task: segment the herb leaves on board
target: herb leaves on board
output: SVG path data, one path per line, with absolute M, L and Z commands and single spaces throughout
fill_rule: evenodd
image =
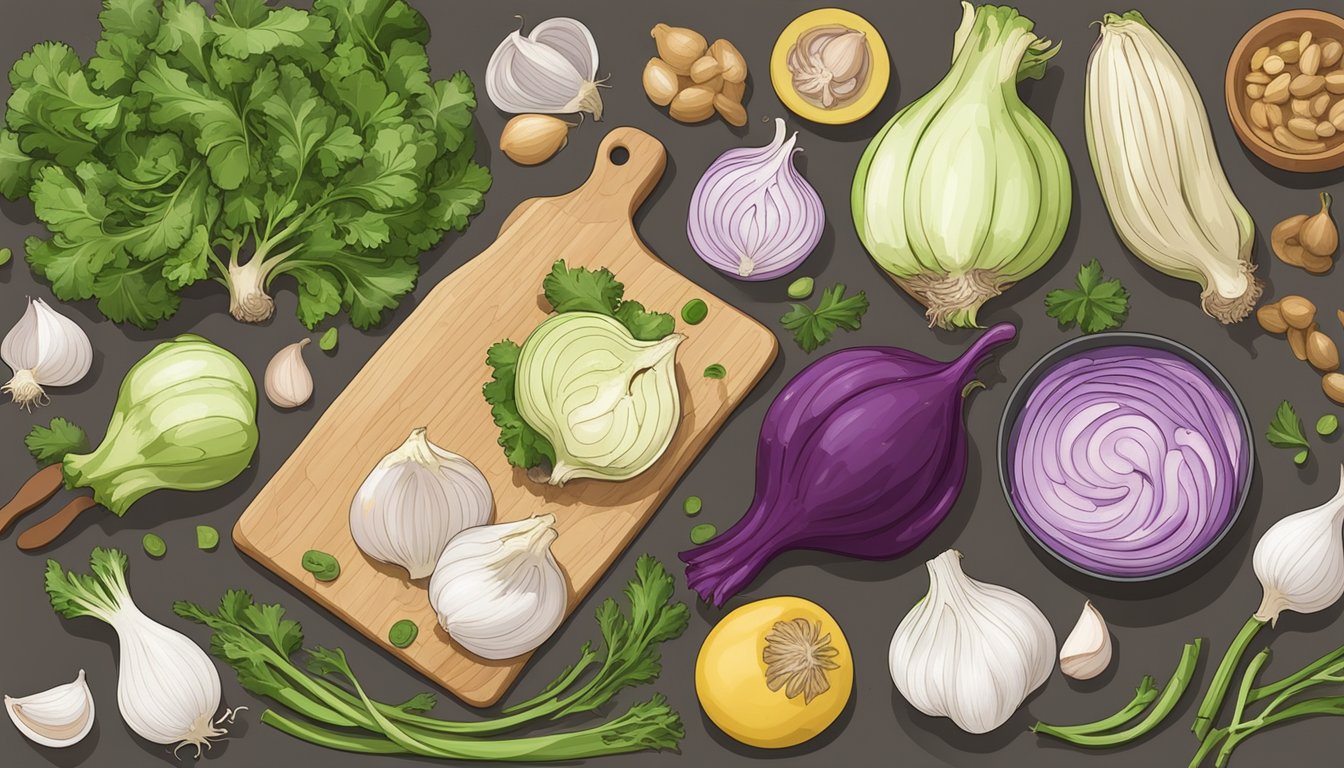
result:
M 1076 288 L 1051 290 L 1045 297 L 1046 313 L 1057 321 L 1062 331 L 1076 324 L 1086 335 L 1119 327 L 1125 320 L 1128 312 L 1129 294 L 1117 278 L 1103 279 L 1103 272 L 1098 261 L 1094 259 L 1081 267 L 1075 280 Z

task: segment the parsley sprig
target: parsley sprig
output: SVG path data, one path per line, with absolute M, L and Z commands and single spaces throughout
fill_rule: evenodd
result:
M 1076 289 L 1058 289 L 1050 291 L 1045 298 L 1046 313 L 1057 321 L 1062 331 L 1076 324 L 1085 333 L 1090 334 L 1119 327 L 1125 321 L 1128 309 L 1129 295 L 1118 279 L 1103 279 L 1103 273 L 1098 261 L 1094 259 L 1081 267 L 1075 280 Z
M 1294 463 L 1300 466 L 1307 461 L 1309 454 L 1309 446 L 1304 433 L 1302 422 L 1289 401 L 1285 400 L 1279 405 L 1266 433 L 1266 438 L 1274 447 L 1299 450 L 1294 457 Z
M 814 310 L 801 303 L 794 303 L 791 310 L 781 318 L 781 323 L 787 330 L 792 331 L 796 342 L 806 352 L 812 352 L 829 341 L 837 328 L 853 331 L 860 329 L 861 319 L 868 309 L 869 305 L 865 292 L 860 291 L 853 296 L 845 297 L 846 285 L 838 283 L 823 291 L 818 307 Z
M 66 454 L 82 450 L 87 447 L 87 436 L 83 429 L 63 418 L 55 417 L 46 428 L 40 425 L 34 426 L 24 440 L 26 447 L 40 466 L 44 467 L 61 462 Z

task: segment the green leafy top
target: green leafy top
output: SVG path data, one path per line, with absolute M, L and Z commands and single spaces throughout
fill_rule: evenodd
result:
M 1302 422 L 1289 401 L 1285 400 L 1279 405 L 1266 433 L 1266 437 L 1270 444 L 1276 447 L 1305 449 L 1309 448 L 1303 429 Z
M 805 351 L 810 353 L 828 342 L 836 329 L 857 330 L 861 325 L 861 319 L 869 307 L 865 292 L 861 291 L 850 297 L 844 297 L 846 286 L 841 282 L 823 291 L 817 309 L 813 310 L 801 303 L 792 303 L 792 309 L 781 318 L 781 322 L 786 329 L 792 331 L 796 342 Z
M 80 427 L 61 417 L 54 417 L 47 428 L 40 425 L 34 426 L 24 441 L 27 448 L 39 465 L 43 467 L 61 462 L 67 454 L 84 450 L 87 446 L 87 435 Z
M 670 314 L 648 311 L 640 302 L 624 299 L 624 287 L 609 269 L 569 268 L 562 259 L 555 262 L 551 271 L 543 280 L 543 291 L 547 301 L 557 313 L 581 311 L 597 313 L 616 318 L 637 340 L 659 341 L 675 331 L 675 322 Z M 491 346 L 487 353 L 487 362 L 493 370 L 492 380 L 483 386 L 483 396 L 491 408 L 492 416 L 501 433 L 498 439 L 510 464 L 524 468 L 536 467 L 543 459 L 553 464 L 555 460 L 554 448 L 547 439 L 526 423 L 518 411 L 515 400 L 516 367 L 521 350 L 520 344 L 506 339 Z
M 276 278 L 287 274 L 297 287 L 299 319 L 309 328 L 344 309 L 356 327 L 371 327 L 415 285 L 419 256 L 481 209 L 489 172 L 473 162 L 472 113 L 476 105 L 472 84 L 464 72 L 439 81 L 430 80 L 425 20 L 403 0 L 316 0 L 311 11 L 270 7 L 265 0 L 218 0 L 212 17 L 197 0 L 105 0 L 96 55 L 85 64 L 66 43 L 41 42 L 15 62 L 9 76 L 13 89 L 0 138 L 0 192 L 12 199 L 27 195 L 51 236 L 27 239 L 27 259 L 63 301 L 96 298 L 101 313 L 114 320 L 150 328 L 177 311 L 180 289 L 207 278 L 228 286 L 235 317 L 264 320 L 273 307 L 267 290 Z
M 1128 309 L 1128 294 L 1118 279 L 1102 279 L 1103 273 L 1098 261 L 1094 259 L 1081 267 L 1076 278 L 1076 289 L 1058 289 L 1050 291 L 1045 298 L 1046 313 L 1057 321 L 1061 330 L 1066 329 L 1076 323 L 1084 333 L 1090 334 L 1118 327 L 1125 321 Z
M 45 588 L 54 611 L 66 618 L 92 616 L 107 622 L 126 605 L 133 606 L 125 576 L 128 559 L 119 549 L 98 547 L 91 552 L 90 561 L 92 574 L 79 574 L 65 571 L 57 561 L 48 559 L 45 577 Z

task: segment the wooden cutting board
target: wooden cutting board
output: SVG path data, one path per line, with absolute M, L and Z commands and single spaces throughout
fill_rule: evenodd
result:
M 560 534 L 551 549 L 569 580 L 571 613 L 633 540 L 704 447 L 772 363 L 779 347 L 773 332 L 679 274 L 652 254 L 635 233 L 631 217 L 662 175 L 667 159 L 661 143 L 641 130 L 626 127 L 613 129 L 601 143 L 592 175 L 580 188 L 562 196 L 524 201 L 506 221 L 495 244 L 440 282 L 367 363 L 243 514 L 232 533 L 238 547 L 387 650 L 471 705 L 484 707 L 498 702 L 530 657 L 499 661 L 481 659 L 458 647 L 438 625 L 423 583 L 407 582 L 404 570 L 375 562 L 358 551 L 348 530 L 348 508 L 361 481 L 385 454 L 400 445 L 414 427 L 427 426 L 430 440 L 473 461 L 488 478 L 494 494 L 497 523 L 549 512 L 557 515 Z M 550 312 L 541 295 L 541 281 L 559 257 L 572 266 L 609 267 L 626 287 L 626 296 L 677 317 L 677 330 L 688 337 L 675 354 L 683 417 L 669 449 L 651 469 L 628 481 L 575 480 L 560 488 L 535 483 L 506 462 L 480 386 L 491 378 L 484 356 L 490 344 L 507 337 L 520 343 Z M 334 582 L 320 583 L 301 567 L 301 555 L 312 548 L 337 557 L 343 572 Z M 399 650 L 386 640 L 390 627 L 401 618 L 416 621 L 421 634 L 409 648 Z M 709 305 L 708 319 L 693 327 L 679 320 L 680 307 L 697 296 Z M 729 373 L 722 381 L 703 377 L 704 368 L 720 362 Z M 617 574 L 608 591 L 618 593 L 628 574 Z M 582 637 L 600 639 L 590 622 Z M 577 648 L 561 647 L 556 652 L 572 655 Z

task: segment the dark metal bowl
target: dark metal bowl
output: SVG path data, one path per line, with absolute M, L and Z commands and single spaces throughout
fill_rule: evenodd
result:
M 1022 530 L 1039 546 L 1057 560 L 1074 570 L 1102 580 L 1114 582 L 1147 582 L 1167 577 L 1192 565 L 1218 546 L 1240 517 L 1249 492 L 1254 466 L 1254 441 L 1248 416 L 1240 398 L 1222 373 L 1202 356 L 1179 342 L 1158 335 L 1119 331 L 1081 336 L 1062 343 L 1041 357 L 1017 383 L 1009 397 L 1000 424 L 998 436 L 998 465 L 1000 485 L 1008 505 Z M 1178 356 L 1195 366 L 1229 397 L 1238 412 L 1246 447 L 1243 458 L 1244 480 L 1230 515 L 1222 529 L 1199 553 L 1179 565 L 1162 572 L 1145 576 L 1118 576 L 1096 572 L 1071 561 L 1041 541 L 1025 522 L 1011 494 L 1008 463 L 1011 437 L 1026 401 L 1044 375 L 1058 363 L 1079 353 L 1114 346 L 1138 346 L 1165 351 Z

